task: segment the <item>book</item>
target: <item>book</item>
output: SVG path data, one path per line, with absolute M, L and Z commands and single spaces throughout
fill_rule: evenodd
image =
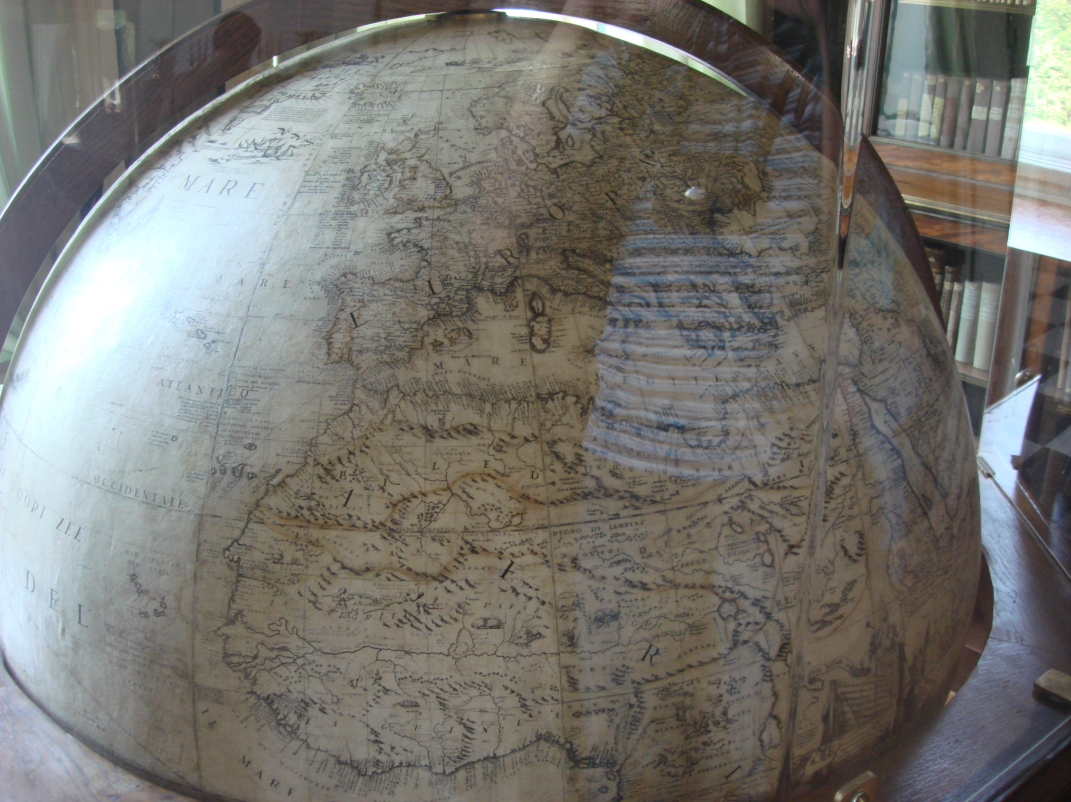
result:
M 944 282 L 945 274 L 945 266 L 947 258 L 947 253 L 943 249 L 927 247 L 925 250 L 934 282 L 934 285 L 938 296 L 940 296 Z
M 895 81 L 890 80 L 888 89 L 886 91 L 886 100 L 883 109 L 886 118 L 886 125 L 887 135 L 899 139 L 903 139 L 907 128 L 907 106 L 911 89 L 911 74 L 909 70 L 905 70 L 900 73 L 900 79 Z
M 986 130 L 988 126 L 990 101 L 992 93 L 992 79 L 980 79 L 975 82 L 974 98 L 971 111 L 969 128 L 967 137 L 966 148 L 968 152 L 982 154 L 984 150 Z
M 962 77 L 952 76 L 947 79 L 946 93 L 938 142 L 939 147 L 952 148 L 953 144 L 960 97 L 964 80 Z
M 978 316 L 981 292 L 981 282 L 977 280 L 967 280 L 964 284 L 962 307 L 960 313 L 955 356 L 956 361 L 969 364 L 973 362 L 977 329 Z
M 1005 119 L 1005 125 L 1000 156 L 1006 159 L 1012 159 L 1016 158 L 1025 109 L 1025 101 L 1027 85 L 1027 78 L 1011 78 L 1009 92 L 1007 113 Z
M 924 75 L 924 85 L 919 114 L 919 123 L 917 135 L 917 141 L 929 144 L 931 140 L 932 115 L 937 83 L 937 74 L 929 73 Z
M 997 322 L 1001 288 L 999 283 L 993 282 L 982 282 L 980 288 L 977 328 L 972 363 L 976 369 L 988 371 L 990 369 Z
M 904 70 L 896 80 L 890 72 L 886 85 L 885 93 L 879 113 L 876 130 L 878 135 L 894 137 L 900 137 L 899 129 L 902 117 L 901 112 L 906 112 L 907 102 L 907 94 L 910 89 L 910 73 Z
M 935 92 L 933 97 L 928 142 L 932 145 L 939 145 L 945 105 L 948 80 L 947 76 L 938 74 L 936 78 Z
M 958 341 L 959 324 L 964 292 L 964 281 L 958 277 L 953 286 L 951 301 L 950 310 L 946 332 L 946 339 L 954 354 Z
M 903 138 L 909 141 L 916 141 L 918 138 L 919 124 L 925 79 L 922 72 L 915 71 L 911 73 L 911 79 Z
M 957 119 L 953 145 L 953 149 L 962 151 L 966 150 L 967 140 L 969 133 L 975 86 L 975 81 L 968 77 L 963 80 L 958 106 Z
M 959 265 L 951 264 L 946 264 L 945 275 L 940 298 L 940 303 L 941 317 L 945 332 L 947 333 L 950 325 L 950 316 L 952 309 L 952 301 L 954 285 L 959 282 L 960 270 Z
M 999 157 L 1003 139 L 1005 110 L 1010 82 L 1006 80 L 994 80 L 993 82 L 985 140 L 984 154 L 993 157 Z
M 894 136 L 901 139 L 905 138 L 908 118 L 908 107 L 909 101 L 908 92 L 911 84 L 910 73 L 905 71 L 904 75 L 906 76 L 902 85 L 904 88 L 904 93 L 897 101 L 895 127 L 895 131 Z

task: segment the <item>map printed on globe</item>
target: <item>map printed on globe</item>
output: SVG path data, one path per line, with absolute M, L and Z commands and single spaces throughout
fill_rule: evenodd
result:
M 176 786 L 251 800 L 764 800 L 871 750 L 946 696 L 974 600 L 980 547 L 971 433 L 939 323 L 902 250 L 865 203 L 856 212 L 825 471 L 816 468 L 822 414 L 819 387 L 835 261 L 835 166 L 748 95 L 669 51 L 565 21 L 493 15 L 418 19 L 360 32 L 283 65 L 224 97 L 145 156 L 94 210 L 50 277 L 9 374 L 0 419 L 1 639 L 10 671 L 60 722 L 107 753 Z

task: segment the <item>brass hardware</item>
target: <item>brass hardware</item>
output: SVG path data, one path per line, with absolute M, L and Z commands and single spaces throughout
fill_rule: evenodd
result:
M 833 802 L 877 802 L 877 777 L 873 772 L 866 771 L 839 789 L 834 797 Z
M 1055 669 L 1049 669 L 1034 684 L 1035 689 L 1042 698 L 1065 705 L 1071 705 L 1071 676 Z

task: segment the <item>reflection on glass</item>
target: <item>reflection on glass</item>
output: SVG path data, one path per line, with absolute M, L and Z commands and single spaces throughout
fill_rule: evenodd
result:
M 167 781 L 237 797 L 336 799 L 526 798 L 533 787 L 546 799 L 792 797 L 800 785 L 819 784 L 943 702 L 959 657 L 978 573 L 977 496 L 966 413 L 953 404 L 958 382 L 936 316 L 903 250 L 873 207 L 858 199 L 838 291 L 838 167 L 809 138 L 693 57 L 566 19 L 488 14 L 424 18 L 365 30 L 268 73 L 177 129 L 118 182 L 75 236 L 36 305 L 4 391 L 0 476 L 18 477 L 18 504 L 5 522 L 1 632 L 8 663 L 41 702 L 77 728 L 104 701 L 113 717 L 85 736 Z M 75 619 L 39 618 L 38 578 L 61 577 Z M 88 536 L 71 543 L 61 526 L 29 538 L 45 509 L 75 511 Z

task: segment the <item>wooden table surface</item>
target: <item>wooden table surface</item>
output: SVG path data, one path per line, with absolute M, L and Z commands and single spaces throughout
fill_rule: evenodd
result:
M 185 802 L 189 797 L 167 791 L 118 768 L 65 732 L 21 692 L 5 669 L 0 672 L 0 799 L 5 802 L 161 802 L 172 800 Z

